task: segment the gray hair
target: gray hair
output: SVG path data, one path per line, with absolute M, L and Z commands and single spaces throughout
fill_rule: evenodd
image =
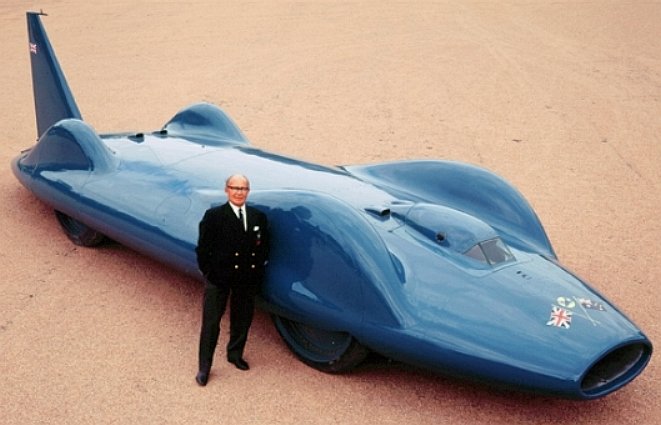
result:
M 229 186 L 230 181 L 234 178 L 240 178 L 244 180 L 245 180 L 249 187 L 250 183 L 249 180 L 245 175 L 241 174 L 234 174 L 227 177 L 227 178 L 225 182 L 225 186 Z

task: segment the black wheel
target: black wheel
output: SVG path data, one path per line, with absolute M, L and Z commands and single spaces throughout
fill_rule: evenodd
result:
M 272 315 L 272 319 L 279 333 L 292 352 L 306 364 L 318 370 L 329 373 L 339 373 L 347 371 L 355 367 L 367 357 L 369 350 L 356 341 L 350 334 L 344 332 L 328 331 L 293 321 L 277 315 Z
M 102 243 L 106 240 L 106 237 L 102 234 L 71 217 L 59 211 L 55 211 L 56 217 L 68 238 L 77 245 L 88 247 L 96 246 Z

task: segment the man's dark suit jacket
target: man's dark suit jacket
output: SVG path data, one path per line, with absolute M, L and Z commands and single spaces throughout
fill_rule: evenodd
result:
M 228 201 L 222 205 L 208 209 L 199 225 L 199 236 L 198 245 L 196 249 L 199 268 L 210 284 L 217 285 L 255 285 L 255 292 L 263 279 L 265 265 L 268 259 L 269 235 L 267 218 L 265 214 L 255 208 L 244 205 L 247 216 L 247 230 L 244 230 L 243 224 L 237 217 Z

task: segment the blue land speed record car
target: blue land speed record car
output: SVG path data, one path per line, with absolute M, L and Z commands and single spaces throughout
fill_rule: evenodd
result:
M 98 134 L 81 116 L 41 22 L 41 14 L 28 12 L 27 20 L 39 141 L 12 160 L 12 171 L 20 182 L 53 209 L 66 234 L 78 245 L 93 246 L 109 238 L 202 280 L 195 257 L 199 221 L 208 207 L 225 200 L 221 182 L 235 170 L 249 175 L 252 185 L 251 203 L 269 216 L 274 246 L 261 298 L 286 344 L 302 361 L 324 372 L 344 372 L 358 365 L 370 351 L 431 370 L 569 398 L 595 399 L 623 387 L 642 372 L 652 355 L 652 343 L 616 306 L 560 264 L 535 212 L 517 190 L 501 178 L 482 168 L 453 161 L 404 161 L 330 168 L 265 151 L 250 144 L 230 118 L 217 107 L 204 102 L 183 108 L 160 129 L 150 132 Z

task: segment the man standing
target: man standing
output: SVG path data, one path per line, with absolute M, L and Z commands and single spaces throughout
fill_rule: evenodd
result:
M 227 360 L 241 370 L 248 370 L 250 365 L 242 358 L 254 311 L 255 299 L 263 279 L 268 256 L 269 236 L 267 219 L 264 213 L 245 204 L 250 188 L 249 180 L 244 175 L 232 175 L 226 180 L 225 189 L 228 200 L 225 204 L 208 209 L 200 223 L 198 245 L 196 249 L 198 265 L 206 280 L 199 351 L 199 370 L 195 381 L 201 386 L 206 386 L 220 331 L 220 321 L 225 311 L 229 298 L 230 304 L 230 337 L 227 347 Z

